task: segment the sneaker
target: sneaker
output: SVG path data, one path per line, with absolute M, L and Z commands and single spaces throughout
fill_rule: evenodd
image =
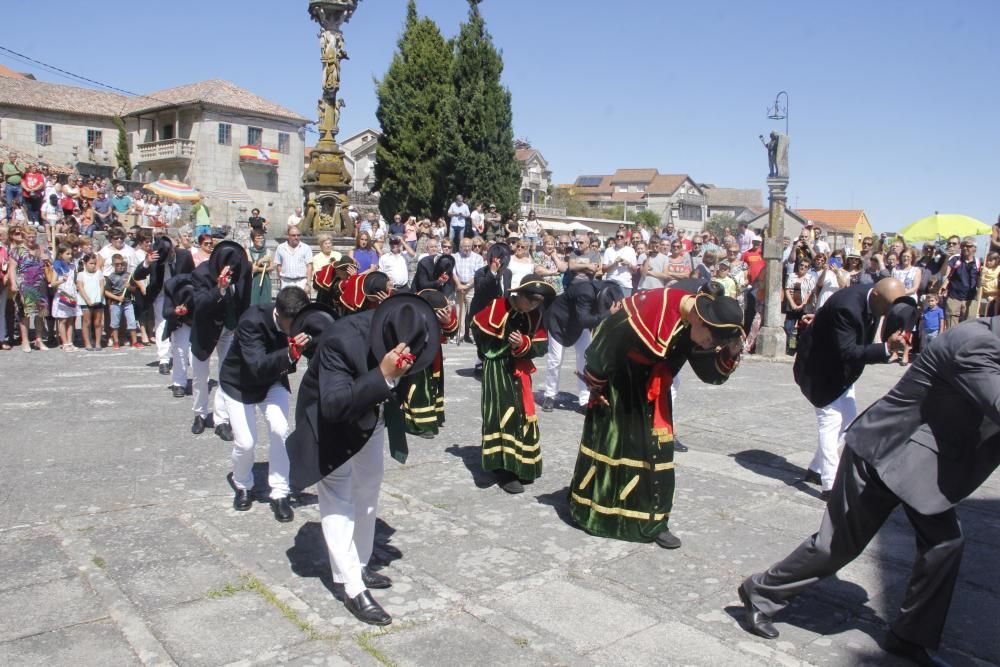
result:
M 145 345 L 141 342 L 137 342 L 132 345 L 133 350 L 134 349 L 144 349 Z
M 120 349 L 120 345 L 118 342 L 114 342 L 113 345 L 113 349 L 118 350 Z

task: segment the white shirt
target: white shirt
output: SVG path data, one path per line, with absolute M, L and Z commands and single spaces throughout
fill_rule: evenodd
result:
M 133 248 L 125 245 L 119 250 L 114 248 L 110 243 L 101 248 L 98 254 L 103 260 L 102 272 L 105 277 L 109 276 L 114 270 L 112 263 L 112 257 L 116 254 L 120 254 L 127 262 L 127 270 L 130 274 L 137 268 L 139 261 Z
M 450 227 L 464 227 L 466 217 L 470 217 L 470 212 L 469 208 L 465 203 L 459 204 L 457 202 L 453 202 L 449 208 L 448 214 L 451 218 L 450 223 Z
M 751 248 L 754 235 L 755 235 L 753 231 L 748 228 L 743 232 L 737 234 L 737 238 L 741 255 Z
M 832 269 L 827 269 L 821 285 L 819 282 L 820 275 L 823 271 L 813 273 L 816 284 L 815 289 L 818 290 L 816 304 L 817 308 L 822 307 L 826 302 L 839 288 L 839 284 L 836 272 Z
M 293 213 L 288 217 L 287 222 L 287 226 L 298 226 L 302 218 L 298 216 Z
M 162 214 L 165 222 L 171 225 L 179 219 L 181 215 L 181 207 L 175 202 L 171 202 L 163 206 Z
M 602 260 L 605 265 L 612 265 L 619 257 L 632 266 L 637 266 L 637 259 L 633 247 L 626 245 L 617 250 L 614 246 L 608 248 L 605 252 Z M 606 273 L 605 280 L 613 280 L 628 290 L 632 290 L 633 284 L 632 272 L 629 267 L 622 265 L 616 265 Z
M 379 262 L 379 270 L 388 275 L 393 285 L 397 286 L 407 284 L 409 276 L 407 258 L 401 253 L 392 253 L 391 251 L 381 256 Z
M 484 230 L 484 221 L 485 217 L 484 214 L 477 210 L 471 211 L 471 220 L 474 231 L 481 234 Z
M 278 269 L 279 276 L 286 279 L 301 279 L 307 276 L 307 265 L 312 264 L 313 252 L 309 246 L 301 242 L 293 249 L 286 241 L 279 244 L 275 250 L 275 265 Z

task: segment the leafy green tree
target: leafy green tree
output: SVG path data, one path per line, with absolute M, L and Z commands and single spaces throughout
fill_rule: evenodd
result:
M 724 235 L 724 231 L 727 227 L 734 232 L 738 229 L 736 219 L 731 213 L 715 213 L 709 219 L 704 229 L 714 234 L 721 240 Z
M 114 116 L 114 122 L 118 130 L 117 145 L 116 144 L 115 156 L 118 166 L 125 174 L 126 179 L 131 178 L 132 168 L 128 146 L 126 125 L 123 119 L 118 116 Z
M 520 168 L 515 158 L 510 91 L 501 84 L 503 61 L 493 42 L 478 8 L 478 0 L 471 0 L 468 21 L 462 24 L 454 43 L 452 70 L 453 94 L 449 108 L 445 138 L 446 167 L 451 194 L 462 194 L 472 202 L 482 201 L 495 203 L 499 211 L 515 211 L 519 209 Z
M 654 212 L 649 210 L 644 210 L 637 213 L 628 215 L 629 219 L 640 225 L 644 226 L 652 230 L 659 229 L 662 225 L 662 218 Z
M 376 151 L 375 178 L 374 188 L 380 193 L 379 211 L 388 220 L 397 212 L 425 216 L 436 215 L 445 210 L 448 197 L 447 171 L 443 159 L 442 146 L 446 109 L 452 97 L 451 77 L 452 49 L 432 19 L 418 17 L 415 0 L 409 0 L 404 30 L 398 40 L 397 51 L 383 79 L 375 82 L 379 105 L 376 114 L 383 133 Z

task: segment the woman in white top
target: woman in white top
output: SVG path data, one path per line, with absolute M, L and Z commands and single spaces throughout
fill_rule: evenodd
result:
M 922 269 L 914 264 L 915 260 L 915 252 L 911 247 L 907 247 L 899 254 L 900 264 L 892 270 L 892 277 L 902 282 L 906 290 L 906 296 L 914 305 L 918 305 L 918 298 L 917 293 L 921 285 Z M 899 360 L 900 365 L 906 366 L 909 362 L 910 350 L 911 346 L 908 338 L 904 337 L 902 354 Z
M 817 310 L 824 305 L 829 298 L 840 288 L 840 283 L 836 269 L 827 266 L 827 256 L 823 253 L 817 253 L 814 258 L 815 266 L 816 281 L 813 293 L 813 305 Z
M 529 210 L 527 218 L 523 224 L 523 235 L 530 245 L 529 251 L 534 252 L 536 247 L 539 243 L 541 235 L 541 224 L 537 219 L 536 214 L 534 210 Z
M 448 235 L 448 225 L 443 217 L 439 217 L 433 224 L 432 232 L 434 236 L 438 238 L 439 241 Z
M 157 195 L 151 195 L 149 201 L 144 205 L 142 213 L 143 222 L 143 226 L 148 226 L 157 227 L 161 225 L 161 207 Z
M 511 285 L 519 285 L 524 276 L 534 273 L 535 264 L 528 253 L 528 245 L 526 241 L 522 240 L 518 240 L 514 246 L 514 254 L 510 259 L 508 267 L 512 274 Z

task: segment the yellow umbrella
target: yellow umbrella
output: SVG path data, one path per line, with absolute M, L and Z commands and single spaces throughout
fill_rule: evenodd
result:
M 908 241 L 924 241 L 935 240 L 939 237 L 960 236 L 960 237 L 990 234 L 992 230 L 991 226 L 971 217 L 959 214 L 940 214 L 936 213 L 912 223 L 897 233 L 902 236 Z

